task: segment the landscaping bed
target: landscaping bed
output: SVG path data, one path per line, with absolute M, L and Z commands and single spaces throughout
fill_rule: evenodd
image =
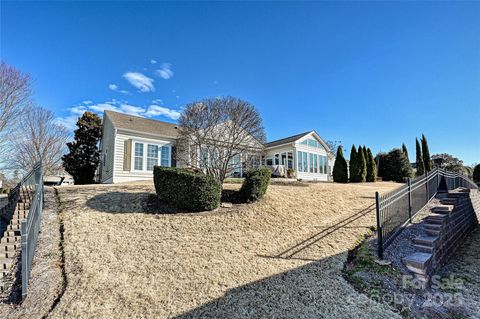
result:
M 221 207 L 211 212 L 189 213 L 155 201 L 153 183 L 133 183 L 135 184 L 58 187 L 64 222 L 65 271 L 69 281 L 64 294 L 49 317 L 56 318 L 140 317 L 157 318 L 183 317 L 238 318 L 252 317 L 357 318 L 373 318 L 398 317 L 388 306 L 380 303 L 365 304 L 363 295 L 356 291 L 342 276 L 342 269 L 349 249 L 353 249 L 357 242 L 375 224 L 374 191 L 388 191 L 399 185 L 394 183 L 354 184 L 310 184 L 305 187 L 270 185 L 266 196 L 254 204 L 236 204 L 231 207 Z M 239 190 L 240 184 L 227 184 L 223 188 Z

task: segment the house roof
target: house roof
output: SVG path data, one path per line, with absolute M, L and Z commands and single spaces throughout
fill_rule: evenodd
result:
M 269 142 L 265 144 L 265 147 L 272 147 L 290 143 L 292 143 L 312 132 L 313 131 L 310 131 L 306 132 L 298 134 L 281 139 Z
M 312 133 L 321 143 L 328 153 L 330 150 L 328 146 L 318 134 L 314 131 L 309 131 L 302 133 L 298 134 L 281 139 L 269 142 L 265 144 L 265 148 L 269 148 L 282 145 L 287 144 L 293 143 L 305 136 Z
M 145 118 L 112 111 L 108 110 L 105 110 L 105 114 L 110 120 L 115 128 L 146 133 L 168 137 L 174 138 L 178 138 L 178 126 L 175 124 Z

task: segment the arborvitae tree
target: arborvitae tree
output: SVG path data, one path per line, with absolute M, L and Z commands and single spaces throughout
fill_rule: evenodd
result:
M 416 176 L 421 176 L 425 174 L 425 171 L 424 166 L 422 153 L 420 144 L 417 137 L 416 139 Z
M 422 152 L 424 167 L 426 172 L 427 172 L 431 171 L 432 167 L 431 161 L 428 144 L 427 140 L 424 134 L 422 134 L 422 140 L 421 138 L 422 146 Z
M 409 159 L 409 156 L 407 148 L 405 144 L 403 142 L 402 144 L 402 150 L 408 159 Z
M 336 158 L 333 169 L 333 178 L 334 182 L 343 183 L 347 183 L 348 181 L 348 169 L 346 159 L 345 159 L 342 146 L 338 146 L 338 148 L 336 154 Z
M 375 182 L 376 180 L 376 163 L 370 148 L 368 148 L 367 151 L 367 171 L 366 182 Z
M 349 177 L 350 182 L 356 182 L 358 179 L 358 174 L 357 155 L 357 151 L 355 145 L 352 145 L 351 152 L 350 152 L 349 171 L 350 179 Z
M 94 182 L 95 172 L 99 163 L 99 154 L 98 143 L 101 137 L 102 125 L 101 120 L 96 114 L 89 112 L 85 112 L 78 120 L 76 124 L 78 128 L 74 132 L 74 142 L 67 143 L 70 152 L 62 157 L 63 165 L 65 169 L 73 178 L 75 184 L 88 184 Z
M 359 177 L 358 181 L 360 182 L 364 182 L 366 181 L 367 169 L 366 159 L 366 155 L 364 151 L 364 147 L 360 147 L 357 156 L 359 168 Z
M 388 153 L 384 159 L 385 163 L 385 171 L 383 177 L 382 175 L 383 180 L 388 181 L 404 182 L 407 177 L 411 177 L 412 173 L 412 168 L 409 161 L 406 157 L 402 150 L 398 149 L 394 149 Z

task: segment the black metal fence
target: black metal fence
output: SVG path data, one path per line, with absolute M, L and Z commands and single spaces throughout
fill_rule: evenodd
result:
M 451 190 L 460 187 L 475 189 L 479 188 L 475 183 L 462 174 L 451 172 L 440 169 L 435 169 L 422 176 L 412 179 L 409 178 L 406 184 L 388 193 L 381 195 L 376 191 L 376 213 L 377 225 L 378 255 L 381 260 L 383 257 L 383 251 L 387 248 L 403 229 L 422 208 L 436 195 L 439 190 Z
M 26 297 L 28 289 L 28 284 L 33 258 L 37 243 L 40 225 L 40 219 L 43 207 L 43 171 L 41 161 L 34 166 L 34 167 L 30 173 L 26 175 L 21 184 L 21 187 L 28 188 L 34 192 L 34 194 L 31 199 L 30 206 L 27 218 L 21 221 L 22 246 L 21 251 L 21 266 L 22 298 Z

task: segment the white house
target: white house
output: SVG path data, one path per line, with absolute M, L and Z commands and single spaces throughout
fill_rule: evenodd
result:
M 103 128 L 101 144 L 101 158 L 99 170 L 99 178 L 101 183 L 114 183 L 143 180 L 149 180 L 153 178 L 153 167 L 158 165 L 163 166 L 177 166 L 175 153 L 178 139 L 178 129 L 177 125 L 160 121 L 125 114 L 106 110 L 103 117 Z M 295 169 L 295 177 L 299 179 L 325 181 L 329 180 L 333 159 L 329 157 L 330 149 L 315 131 L 311 131 L 279 140 L 270 142 L 264 145 L 265 149 L 261 164 L 267 166 L 284 165 L 286 169 L 291 168 Z M 242 174 L 242 165 L 237 165 L 241 168 L 232 171 L 235 175 Z M 242 157 L 240 156 L 234 161 L 243 162 Z
M 331 180 L 331 174 L 334 162 L 334 158 L 327 145 L 315 131 L 311 131 L 299 134 L 271 142 L 265 144 L 265 155 L 262 159 L 262 164 L 268 166 L 283 165 L 286 170 L 293 169 L 296 178 L 304 180 L 325 181 Z

